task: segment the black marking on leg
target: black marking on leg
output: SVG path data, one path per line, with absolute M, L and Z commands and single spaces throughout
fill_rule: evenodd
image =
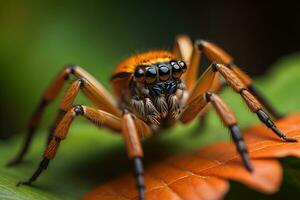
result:
M 50 160 L 46 158 L 43 158 L 43 159 L 39 165 L 38 169 L 37 169 L 31 177 L 26 181 L 21 181 L 17 183 L 17 186 L 24 185 L 30 185 L 39 177 L 43 170 L 44 170 L 48 167 Z
M 203 42 L 204 44 L 204 40 L 200 39 L 199 39 L 195 41 L 195 45 L 197 46 L 200 51 L 203 51 L 204 47 Z
M 252 172 L 253 170 L 252 166 L 250 162 L 247 149 L 242 137 L 240 131 L 239 127 L 236 125 L 232 125 L 234 126 L 229 127 L 233 141 L 235 142 L 237 150 L 240 154 L 244 165 L 249 172 Z
M 219 64 L 214 62 L 215 63 L 212 63 L 211 67 L 212 65 L 212 68 L 213 72 L 217 72 L 218 70 Z
M 205 95 L 205 100 L 208 102 L 212 101 L 211 100 L 212 93 L 210 92 L 206 92 Z
M 138 191 L 139 196 L 139 200 L 144 200 L 145 198 L 145 189 L 144 176 L 144 172 L 143 165 L 141 157 L 135 157 L 133 158 L 134 166 L 134 173 L 136 180 L 136 184 Z
M 266 109 L 271 115 L 277 119 L 283 118 L 284 116 L 285 115 L 279 112 L 275 109 L 274 108 L 270 103 L 270 102 L 266 100 L 264 96 L 252 85 L 250 85 L 249 84 L 248 89 L 258 100 Z
M 249 90 L 246 88 L 241 88 L 240 91 L 237 92 L 241 95 L 243 95 L 243 93 L 246 89 L 247 92 Z
M 83 107 L 80 105 L 78 105 L 74 107 L 74 111 L 78 117 L 78 115 L 83 115 L 84 113 Z
M 69 69 L 70 74 L 75 74 L 77 66 L 78 65 L 73 64 L 69 64 L 65 66 L 67 67 L 65 68 Z
M 79 83 L 79 87 L 82 88 L 84 86 L 85 82 L 85 80 L 83 79 L 78 79 Z
M 286 141 L 289 142 L 297 142 L 298 140 L 294 138 L 290 138 L 286 137 L 286 135 L 279 130 L 271 119 L 264 111 L 260 109 L 256 113 L 261 121 L 269 128 L 281 138 Z

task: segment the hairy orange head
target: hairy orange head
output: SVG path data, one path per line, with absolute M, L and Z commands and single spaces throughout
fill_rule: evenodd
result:
M 113 76 L 115 76 L 116 74 L 125 73 L 134 73 L 136 67 L 140 65 L 150 65 L 156 63 L 163 62 L 167 62 L 172 60 L 176 58 L 175 57 L 172 53 L 168 51 L 159 50 L 157 51 L 152 51 L 135 55 L 132 56 L 126 59 L 119 64 L 115 70 L 114 69 Z

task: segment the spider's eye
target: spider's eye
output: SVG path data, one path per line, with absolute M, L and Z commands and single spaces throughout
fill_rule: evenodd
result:
M 164 65 L 160 65 L 159 68 L 159 76 L 160 80 L 166 81 L 165 80 L 169 79 L 170 74 L 170 70 L 168 66 Z
M 135 79 L 140 82 L 143 81 L 144 81 L 145 77 L 144 75 L 145 75 L 144 71 L 141 67 L 137 67 L 139 68 L 136 68 L 134 75 Z
M 172 61 L 170 63 L 172 67 L 172 75 L 174 79 L 179 79 L 181 76 L 183 72 L 182 67 L 181 69 L 181 65 L 180 67 L 177 63 L 178 62 Z
M 183 61 L 178 61 L 178 64 L 181 66 L 183 73 L 186 72 L 187 68 L 187 66 L 185 62 Z
M 147 67 L 145 70 L 146 83 L 152 83 L 156 81 L 157 75 L 156 69 L 152 67 Z

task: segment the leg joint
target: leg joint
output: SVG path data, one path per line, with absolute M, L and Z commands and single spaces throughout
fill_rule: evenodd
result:
M 195 42 L 195 44 L 198 48 L 201 52 L 204 48 L 204 40 L 200 39 L 197 39 Z
M 77 66 L 74 64 L 69 64 L 67 65 L 66 66 L 66 67 L 69 71 L 70 74 L 74 74 L 76 71 Z
M 76 105 L 73 109 L 73 110 L 77 116 L 79 115 L 83 115 L 84 114 L 84 110 L 82 106 L 80 105 Z
M 81 78 L 79 79 L 78 80 L 80 89 L 81 88 L 84 86 L 85 82 L 85 80 Z
M 58 143 L 63 139 L 57 136 L 53 136 L 53 139 Z
M 244 91 L 248 91 L 248 89 L 246 88 L 241 88 L 239 92 L 239 94 L 241 94 L 242 95 Z
M 215 62 L 214 63 L 213 62 L 211 66 L 213 71 L 213 72 L 217 72 L 219 67 L 219 64 Z
M 210 92 L 205 92 L 204 97 L 207 102 L 210 102 L 211 101 L 212 93 Z

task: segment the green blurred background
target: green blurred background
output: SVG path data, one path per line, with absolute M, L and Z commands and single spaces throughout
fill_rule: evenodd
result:
M 25 128 L 27 122 L 43 91 L 52 79 L 62 68 L 65 64 L 74 63 L 81 65 L 107 86 L 110 74 L 116 64 L 129 55 L 148 49 L 171 48 L 174 36 L 180 33 L 186 33 L 195 38 L 200 37 L 216 42 L 230 52 L 236 58 L 236 62 L 242 66 L 250 75 L 262 75 L 277 58 L 299 50 L 299 38 L 298 7 L 288 2 L 272 3 L 264 4 L 254 1 L 248 3 L 236 1 L 229 3 L 218 3 L 214 1 L 181 2 L 151 1 L 50 1 L 0 1 L 0 60 L 2 85 L 0 105 L 1 113 L 1 137 L 5 138 Z M 56 109 L 54 105 L 46 115 L 47 120 Z M 87 103 L 80 97 L 79 102 Z
M 300 45 L 299 6 L 288 1 L 267 3 L 235 1 L 228 2 L 204 1 L 191 2 L 185 1 L 180 2 L 152 1 L 56 1 L 0 1 L 0 62 L 2 83 L 0 103 L 1 115 L 0 138 L 4 139 L 16 133 L 24 133 L 27 121 L 38 102 L 45 88 L 66 63 L 75 63 L 81 65 L 109 88 L 109 77 L 115 66 L 123 59 L 132 54 L 149 49 L 171 48 L 175 35 L 185 32 L 194 38 L 204 38 L 215 42 L 232 54 L 236 59 L 236 63 L 252 76 L 257 77 L 255 84 L 279 110 L 286 113 L 299 111 L 299 98 L 298 89 L 300 54 L 297 54 Z M 39 161 L 44 145 L 45 130 L 38 133 L 37 139 L 24 164 L 14 168 L 4 168 L 5 164 L 19 149 L 22 142 L 21 137 L 15 140 L 1 141 L 0 178 L 0 198 L 6 196 L 10 199 L 77 199 L 104 181 L 130 169 L 121 137 L 116 136 L 104 129 L 100 131 L 89 124 L 75 122 L 69 138 L 62 146 L 56 160 L 43 176 L 37 186 L 16 188 L 15 183 L 28 177 Z M 189 132 L 199 134 L 197 126 L 177 127 L 158 139 L 158 147 L 151 141 L 144 143 L 146 158 L 156 158 L 165 151 L 173 153 L 190 150 L 214 141 L 230 138 L 214 115 L 209 114 L 208 126 L 197 139 L 189 136 Z M 299 194 L 300 182 L 299 161 L 284 159 L 285 179 L 281 190 L 277 195 L 268 196 L 257 194 L 248 189 L 235 184 L 227 199 L 282 199 Z M 258 122 L 257 118 L 249 113 L 239 97 L 227 89 L 222 96 L 235 112 L 242 127 Z M 58 100 L 47 111 L 42 128 L 47 128 L 56 111 Z M 81 95 L 76 102 L 85 104 L 90 102 Z M 291 54 L 293 55 L 276 62 L 281 58 Z

